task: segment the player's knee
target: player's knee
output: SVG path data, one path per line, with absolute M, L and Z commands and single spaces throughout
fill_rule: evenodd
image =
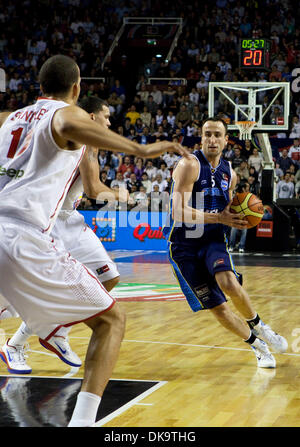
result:
M 116 303 L 111 309 L 92 319 L 87 321 L 87 325 L 97 334 L 98 333 L 101 335 L 104 331 L 108 331 L 113 335 L 117 335 L 122 340 L 125 332 L 126 319 L 126 315 L 123 309 Z
M 239 295 L 240 285 L 233 272 L 220 272 L 215 275 L 216 276 L 216 280 L 219 286 L 223 292 L 224 293 L 229 296 L 237 296 Z
M 121 337 L 123 338 L 125 330 L 126 320 L 126 315 L 124 310 L 116 303 L 113 307 L 108 313 L 108 321 L 111 326 L 112 331 L 114 332 L 118 332 Z
M 215 307 L 211 309 L 212 312 L 218 320 L 218 321 L 222 323 L 228 321 L 230 318 L 232 313 L 227 303 L 222 303 L 222 304 Z

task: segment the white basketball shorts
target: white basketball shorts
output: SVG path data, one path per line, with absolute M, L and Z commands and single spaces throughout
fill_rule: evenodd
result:
M 112 307 L 115 302 L 92 271 L 73 257 L 60 245 L 56 245 L 51 236 L 42 233 L 38 230 L 20 221 L 3 218 L 0 222 L 0 292 L 18 313 L 21 318 L 35 334 L 44 339 L 48 339 L 62 326 L 70 326 L 98 315 Z
M 63 242 L 66 250 L 71 254 L 71 256 L 78 260 L 90 269 L 93 273 L 102 283 L 106 281 L 120 276 L 116 264 L 111 260 L 102 243 L 89 226 L 85 223 L 83 215 L 76 211 L 70 212 L 66 211 L 61 211 L 52 230 L 51 235 L 55 240 L 57 239 Z

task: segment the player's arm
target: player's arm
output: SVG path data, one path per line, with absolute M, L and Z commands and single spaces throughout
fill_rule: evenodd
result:
M 108 187 L 101 182 L 99 176 L 98 149 L 88 146 L 79 167 L 80 172 L 85 194 L 92 199 L 98 199 L 111 201 L 114 200 L 118 200 L 124 202 L 128 200 L 128 190 L 123 188 L 117 189 L 115 190 Z
M 198 162 L 192 157 L 189 159 L 181 159 L 174 171 L 173 176 L 174 181 L 173 198 L 173 219 L 178 222 L 182 222 L 196 224 L 213 224 L 220 223 L 238 228 L 244 228 L 247 224 L 238 214 L 234 214 L 226 210 L 220 213 L 207 213 L 202 210 L 193 208 L 188 204 L 191 196 L 194 184 L 198 178 L 199 168 Z M 198 200 L 201 202 L 200 195 Z M 198 204 L 201 208 L 201 203 Z
M 11 113 L 12 112 L 1 112 L 0 115 L 0 127 L 1 127 L 7 118 Z
M 149 145 L 141 145 L 118 134 L 110 130 L 98 123 L 92 120 L 87 112 L 76 106 L 70 106 L 59 109 L 55 113 L 52 120 L 52 129 L 53 137 L 58 146 L 62 148 L 71 150 L 80 148 L 82 144 L 116 152 L 124 152 L 130 155 L 136 155 L 149 158 L 154 158 L 160 155 L 166 151 L 172 151 L 177 152 L 181 155 L 188 157 L 189 153 L 185 148 L 178 144 L 167 142 L 160 142 Z

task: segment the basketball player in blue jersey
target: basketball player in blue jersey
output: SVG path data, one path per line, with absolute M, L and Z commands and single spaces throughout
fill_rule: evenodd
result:
M 268 345 L 275 351 L 281 353 L 287 350 L 287 341 L 262 322 L 254 308 L 246 291 L 242 286 L 242 277 L 236 271 L 229 252 L 225 232 L 226 226 L 242 229 L 246 228 L 246 222 L 241 215 L 230 213 L 230 205 L 236 182 L 236 175 L 229 162 L 222 158 L 222 152 L 228 140 L 226 123 L 217 117 L 204 120 L 202 130 L 202 149 L 194 152 L 192 157 L 180 160 L 174 170 L 171 192 L 169 221 L 163 231 L 168 242 L 169 257 L 174 273 L 189 304 L 194 312 L 204 309 L 209 309 L 219 322 L 227 329 L 240 337 L 251 346 L 257 358 L 258 368 L 276 368 L 276 361 L 269 349 Z M 229 296 L 233 304 L 246 321 L 233 312 L 228 305 L 225 295 Z

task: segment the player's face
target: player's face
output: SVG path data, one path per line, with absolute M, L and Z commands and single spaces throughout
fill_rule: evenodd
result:
M 108 107 L 107 106 L 103 106 L 102 110 L 96 114 L 95 115 L 95 121 L 104 126 L 108 128 L 111 125 L 110 120 L 110 111 Z
M 204 155 L 208 158 L 214 158 L 220 156 L 222 152 L 228 141 L 228 137 L 225 133 L 225 127 L 221 121 L 208 121 L 203 125 L 202 132 L 202 148 Z

